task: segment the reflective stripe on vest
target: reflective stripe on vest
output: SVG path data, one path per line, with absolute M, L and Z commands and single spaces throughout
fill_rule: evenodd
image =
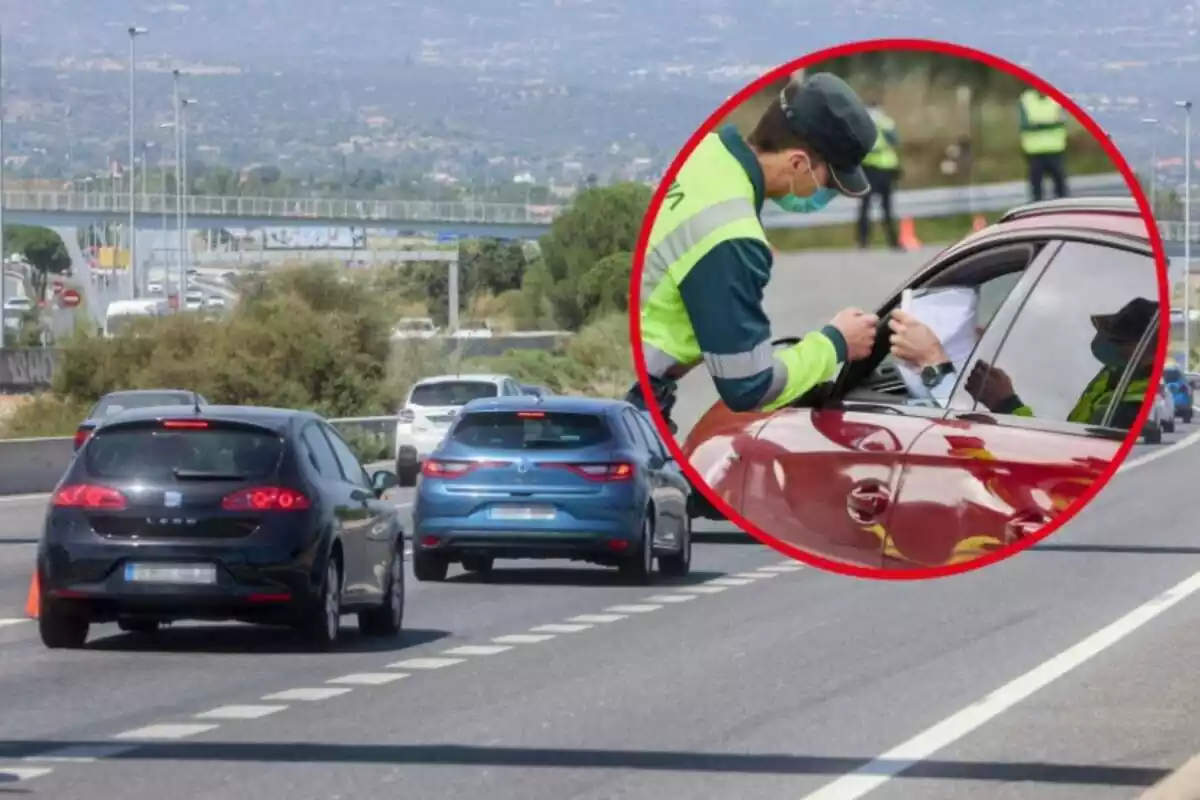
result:
M 753 185 L 745 170 L 716 134 L 707 135 L 683 166 L 655 218 L 645 259 L 640 293 L 642 332 L 647 371 L 660 377 L 677 364 L 689 368 L 703 361 L 714 377 L 731 379 L 752 376 L 773 365 L 769 343 L 746 353 L 726 354 L 701 353 L 677 287 L 694 265 L 718 243 L 732 239 L 751 238 L 768 243 L 756 210 Z
M 1020 139 L 1022 150 L 1029 155 L 1055 154 L 1065 152 L 1068 142 L 1068 136 L 1062 109 L 1052 97 L 1039 95 L 1036 91 L 1028 90 L 1021 95 L 1020 101 L 1025 114 L 1027 123 L 1031 126 L 1054 126 L 1041 129 L 1022 131 Z
M 896 126 L 893 120 L 887 115 L 880 111 L 872 110 L 871 115 L 875 122 L 878 130 L 877 137 L 872 149 L 862 161 L 863 166 L 884 170 L 896 170 L 899 166 L 899 152 L 887 142 L 884 134 L 893 132 Z

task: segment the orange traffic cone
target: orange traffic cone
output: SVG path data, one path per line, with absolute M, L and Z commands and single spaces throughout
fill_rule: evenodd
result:
M 972 227 L 973 231 L 977 232 L 987 227 L 987 223 L 983 215 L 977 215 L 974 218 Z
M 907 250 L 914 250 L 920 247 L 921 243 L 916 235 L 914 221 L 910 218 L 905 218 L 901 220 L 898 239 L 901 246 Z
M 40 612 L 40 580 L 36 569 L 32 576 L 28 595 L 25 608 L 25 615 L 33 619 L 38 619 Z

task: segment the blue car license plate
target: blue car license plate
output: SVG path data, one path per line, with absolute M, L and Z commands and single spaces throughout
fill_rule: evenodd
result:
M 541 521 L 554 519 L 557 511 L 551 506 L 494 506 L 489 511 L 489 516 L 493 519 L 511 521 Z
M 124 575 L 126 582 L 180 585 L 212 585 L 217 582 L 216 567 L 210 564 L 151 564 L 129 563 L 125 565 Z

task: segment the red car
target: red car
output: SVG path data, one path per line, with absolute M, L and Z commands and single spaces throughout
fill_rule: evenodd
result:
M 996 223 L 943 250 L 879 308 L 881 334 L 871 358 L 845 366 L 837 377 L 786 408 L 771 412 L 735 413 L 718 401 L 689 433 L 681 448 L 694 470 L 731 509 L 766 534 L 819 557 L 870 568 L 915 569 L 969 561 L 1033 534 L 1089 489 L 1114 458 L 1145 410 L 1145 402 L 1118 401 L 1131 381 L 1154 376 L 1159 348 L 1160 276 L 1146 224 L 1131 198 L 1084 198 L 1043 202 L 1016 208 Z M 939 403 L 916 395 L 901 378 L 889 350 L 885 316 L 899 305 L 905 287 L 920 293 L 939 287 L 977 287 L 979 340 L 953 377 L 953 391 Z M 967 391 L 967 377 L 979 366 L 1005 378 L 1027 411 L 1012 414 L 1012 405 L 978 401 Z M 1104 351 L 1114 392 L 1103 396 L 1097 382 L 1105 368 L 1092 351 L 1093 340 L 1102 329 L 1124 343 L 1119 359 Z M 723 518 L 699 491 L 692 516 Z M 793 338 L 776 341 L 779 347 L 796 343 Z

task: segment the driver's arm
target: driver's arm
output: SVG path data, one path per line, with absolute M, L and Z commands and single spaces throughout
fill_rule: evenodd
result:
M 777 353 L 772 351 L 770 323 L 762 307 L 763 292 L 770 277 L 773 257 L 767 244 L 755 239 L 736 239 L 720 242 L 701 258 L 679 284 L 680 295 L 690 318 L 700 351 L 722 401 L 733 411 L 773 410 L 794 401 L 813 387 L 832 378 L 848 353 L 844 337 L 830 325 L 806 336 L 801 343 Z

